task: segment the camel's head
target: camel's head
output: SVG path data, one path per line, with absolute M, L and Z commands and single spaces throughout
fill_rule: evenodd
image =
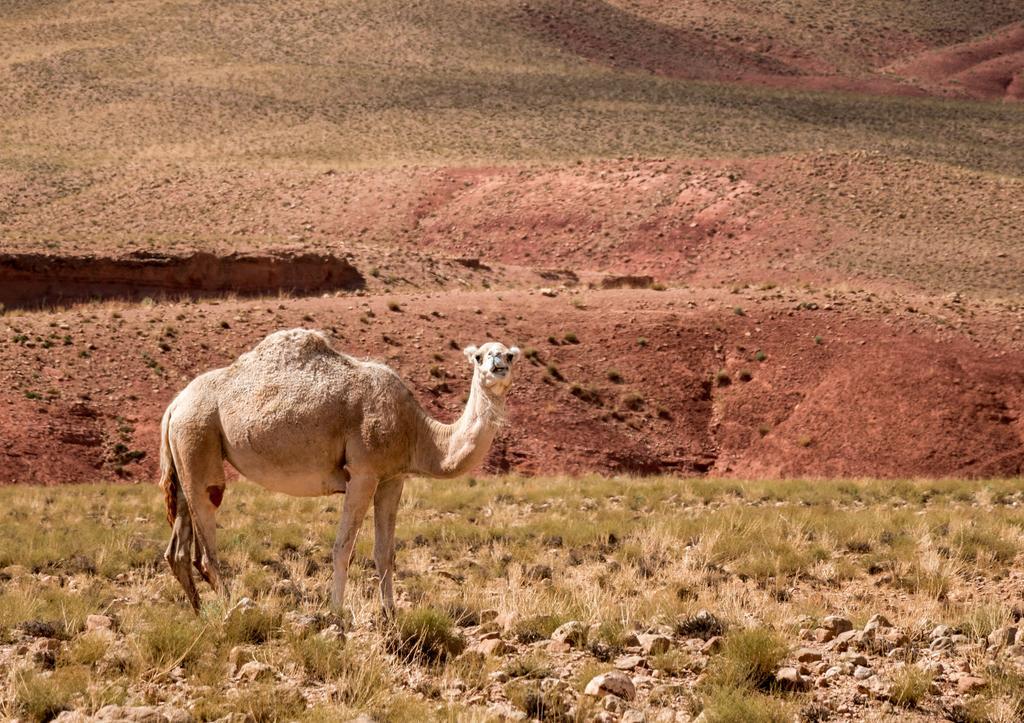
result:
M 514 346 L 510 348 L 498 342 L 488 342 L 479 347 L 471 346 L 464 349 L 464 353 L 474 367 L 474 378 L 479 380 L 488 391 L 496 392 L 502 394 L 506 392 L 511 382 L 512 367 L 520 355 L 520 350 Z

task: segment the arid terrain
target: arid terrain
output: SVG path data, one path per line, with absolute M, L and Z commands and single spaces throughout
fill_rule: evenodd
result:
M 361 713 L 380 720 L 800 720 L 1023 720 L 1020 645 L 1009 631 L 1024 614 L 1020 481 L 1024 457 L 1024 8 L 1017 0 L 774 0 L 667 3 L 639 0 L 103 1 L 13 0 L 0 13 L 0 672 L 0 716 L 32 720 L 100 714 L 111 720 L 346 720 Z M 196 620 L 160 562 L 166 532 L 155 487 L 159 418 L 171 397 L 199 372 L 225 365 L 273 330 L 301 326 L 323 330 L 339 350 L 392 364 L 431 414 L 449 421 L 460 412 L 472 373 L 460 349 L 492 339 L 522 347 L 507 420 L 478 477 L 440 485 L 413 481 L 399 519 L 400 617 L 393 626 L 375 617 L 370 569 L 362 570 L 353 627 L 326 614 L 326 557 L 340 502 L 261 495 L 233 476 L 221 518 L 238 597 L 255 601 L 232 617 L 214 601 Z M 589 678 L 616 667 L 632 679 L 637 695 L 586 695 Z

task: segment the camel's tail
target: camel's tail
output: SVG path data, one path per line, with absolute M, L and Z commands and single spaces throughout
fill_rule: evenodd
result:
M 164 414 L 161 423 L 160 460 L 160 485 L 164 492 L 165 503 L 168 522 L 173 526 L 177 515 L 177 503 L 179 482 L 171 450 L 169 435 L 169 428 L 172 404 L 170 404 Z

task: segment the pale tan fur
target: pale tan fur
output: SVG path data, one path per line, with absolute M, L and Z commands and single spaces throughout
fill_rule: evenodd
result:
M 483 460 L 505 415 L 505 397 L 519 350 L 494 342 L 464 350 L 474 369 L 468 402 L 459 420 L 449 425 L 430 419 L 395 372 L 381 363 L 358 360 L 334 350 L 320 332 L 296 329 L 273 333 L 228 367 L 207 372 L 194 379 L 168 406 L 161 424 L 161 479 L 173 532 L 165 556 L 195 609 L 200 603 L 191 575 L 191 564 L 225 597 L 229 593 L 216 557 L 215 515 L 224 487 L 223 460 L 228 460 L 242 475 L 268 489 L 300 497 L 346 493 L 333 554 L 332 606 L 340 610 L 356 534 L 372 500 L 375 508 L 375 557 L 385 612 L 394 610 L 393 573 L 395 519 L 406 475 L 446 478 L 465 474 Z

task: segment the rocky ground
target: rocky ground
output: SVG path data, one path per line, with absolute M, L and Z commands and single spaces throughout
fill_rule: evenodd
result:
M 147 486 L 4 489 L 0 603 L 0 712 L 7 718 L 78 720 L 347 720 L 362 714 L 377 719 L 682 721 L 897 720 L 1017 721 L 1024 710 L 1020 509 L 1024 499 L 1016 482 L 739 482 L 702 479 L 498 478 L 447 483 L 412 482 L 399 515 L 398 616 L 392 623 L 381 618 L 367 534 L 358 543 L 347 612 L 341 619 L 326 611 L 331 539 L 338 510 L 332 500 L 299 500 L 272 495 L 241 482 L 230 486 L 219 517 L 221 555 L 234 581 L 232 606 L 207 597 L 203 613 L 195 618 L 160 557 L 167 531 L 158 494 Z

